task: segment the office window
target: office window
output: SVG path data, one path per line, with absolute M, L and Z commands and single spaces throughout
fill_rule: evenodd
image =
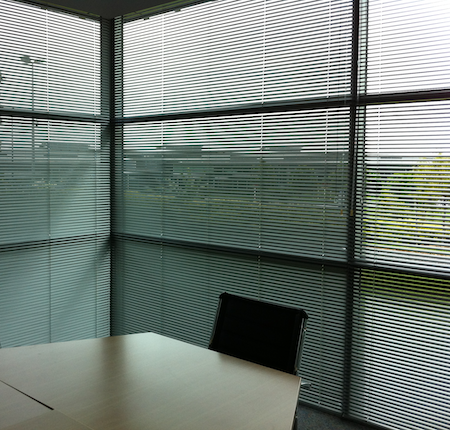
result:
M 261 115 L 239 115 L 227 117 L 128 124 L 124 127 L 124 165 L 123 222 L 121 228 L 128 233 L 184 240 L 196 243 L 232 246 L 250 250 L 261 250 L 321 258 L 325 257 L 342 261 L 346 259 L 346 219 L 344 215 L 348 165 L 348 108 L 336 109 L 320 109 Z M 322 235 L 328 226 L 334 230 L 333 235 Z
M 305 1 L 261 1 L 214 1 L 123 24 L 123 59 L 116 58 L 119 68 L 123 67 L 123 101 L 118 99 L 118 112 L 124 111 L 117 130 L 117 164 L 115 238 L 116 249 L 114 302 L 120 303 L 113 324 L 117 333 L 150 330 L 207 346 L 220 292 L 227 291 L 305 307 L 311 318 L 303 358 L 305 377 L 315 381 L 316 389 L 304 394 L 311 401 L 339 411 L 344 380 L 345 314 L 337 315 L 333 306 L 345 307 L 346 289 L 347 231 L 351 79 L 352 5 L 350 1 Z M 324 325 L 333 329 L 324 333 Z
M 5 347 L 109 335 L 109 147 L 106 134 L 107 122 L 102 121 L 101 80 L 100 22 L 15 1 L 0 0 L 0 43 L 3 48 L 0 64 L 1 79 L 0 86 L 0 197 L 1 201 L 0 222 L 0 345 Z
M 82 19 L 77 16 L 48 9 L 44 7 L 33 6 L 10 0 L 1 0 L 2 15 L 1 19 L 0 38 L 2 45 L 2 69 L 1 104 L 3 108 L 12 110 L 41 111 L 65 114 L 72 113 L 76 115 L 85 114 L 100 114 L 100 23 L 91 19 Z
M 116 247 L 113 299 L 115 314 L 113 326 L 116 333 L 151 330 L 206 346 L 213 322 L 218 295 L 225 291 L 302 306 L 310 316 L 301 368 L 303 377 L 312 382 L 312 389 L 301 393 L 302 401 L 387 428 L 403 430 L 444 428 L 450 418 L 445 373 L 450 365 L 448 326 L 450 322 L 447 225 L 450 143 L 449 139 L 450 7 L 446 1 L 404 0 L 318 1 L 226 0 L 198 4 L 139 18 L 117 19 L 117 43 L 116 76 L 120 95 L 116 101 L 116 165 L 114 242 Z
M 359 107 L 357 174 L 355 234 L 355 273 L 353 319 L 352 384 L 351 415 L 389 428 L 402 429 L 438 429 L 446 427 L 450 413 L 445 393 L 449 387 L 443 372 L 449 365 L 448 345 L 450 338 L 447 328 L 450 321 L 449 281 L 448 272 L 450 257 L 446 220 L 450 171 L 449 109 L 448 98 L 450 64 L 448 60 L 450 49 L 449 39 L 450 5 L 442 1 L 386 1 L 372 0 L 363 12 L 363 19 L 367 20 L 365 51 L 367 73 L 360 76 L 362 91 L 370 102 Z
M 450 170 L 450 24 L 450 3 L 440 0 L 229 0 L 205 1 L 164 12 L 116 18 L 112 29 L 106 21 L 12 0 L 1 0 L 0 41 L 2 47 L 0 93 L 0 343 L 2 347 L 109 335 L 110 321 L 115 335 L 150 330 L 206 347 L 212 327 L 219 294 L 224 291 L 303 307 L 310 316 L 300 371 L 313 388 L 301 392 L 301 401 L 393 430 L 442 430 L 450 420 L 448 372 L 450 365 L 450 326 L 448 221 Z M 109 81 L 115 79 L 114 135 L 110 135 Z M 111 298 L 109 250 L 114 250 Z M 113 233 L 110 238 L 110 192 L 112 188 Z M 109 46 L 110 31 L 115 30 L 114 46 Z M 115 148 L 110 166 L 110 136 Z
M 446 0 L 409 0 L 405 1 L 389 0 L 370 0 L 365 8 L 363 1 L 364 12 L 368 18 L 367 39 L 367 90 L 368 94 L 443 89 L 450 87 L 450 63 L 449 59 L 450 49 L 448 42 L 450 35 L 450 29 L 448 24 L 450 19 L 450 8 Z
M 322 98 L 350 93 L 350 71 L 351 21 L 349 17 L 351 2 L 343 0 L 331 2 L 327 0 L 303 1 L 300 9 L 297 0 L 275 1 L 234 1 L 228 0 L 216 5 L 204 4 L 127 23 L 124 28 L 124 114 L 128 116 L 231 107 L 267 102 L 284 102 L 315 97 Z

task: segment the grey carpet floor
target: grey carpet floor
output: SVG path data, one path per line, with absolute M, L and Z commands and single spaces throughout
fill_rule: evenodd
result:
M 297 412 L 298 420 L 298 430 L 374 430 L 375 427 L 347 420 L 335 415 L 304 405 L 299 405 Z

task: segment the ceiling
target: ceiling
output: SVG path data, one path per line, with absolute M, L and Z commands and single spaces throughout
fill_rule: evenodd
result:
M 171 2 L 173 0 L 50 0 L 46 1 L 34 0 L 39 3 L 55 5 L 74 10 L 91 13 L 109 19 L 114 17 L 160 5 L 162 4 Z

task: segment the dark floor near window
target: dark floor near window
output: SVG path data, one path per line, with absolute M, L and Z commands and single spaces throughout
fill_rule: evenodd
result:
M 304 405 L 299 405 L 297 413 L 298 419 L 298 430 L 373 430 L 377 428 L 370 425 L 365 425 L 361 423 L 354 422 L 326 412 Z

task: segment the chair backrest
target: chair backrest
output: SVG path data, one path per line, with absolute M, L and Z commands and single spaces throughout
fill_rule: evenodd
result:
M 284 306 L 264 301 L 256 300 L 226 293 L 220 295 L 215 324 L 212 333 L 209 349 L 223 353 L 289 373 L 296 374 L 308 316 L 302 309 L 288 306 Z

